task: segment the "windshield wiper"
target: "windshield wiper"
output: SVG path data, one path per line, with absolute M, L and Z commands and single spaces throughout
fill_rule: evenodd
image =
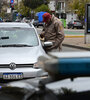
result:
M 5 45 L 0 45 L 0 47 L 34 47 L 32 45 L 22 44 L 9 44 Z

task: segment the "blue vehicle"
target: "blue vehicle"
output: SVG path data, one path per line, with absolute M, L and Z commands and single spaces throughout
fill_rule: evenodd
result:
M 51 59 L 50 59 L 43 63 L 45 64 L 44 66 L 44 70 L 48 71 L 49 73 L 57 78 L 61 79 L 64 78 L 72 78 L 84 76 L 89 76 L 90 74 L 90 52 L 63 52 L 65 53 L 61 52 L 62 53 L 56 52 L 52 52 L 48 54 L 53 58 Z M 58 77 L 55 76 L 57 75 Z
M 39 12 L 35 15 L 38 16 L 38 20 L 39 22 L 43 22 L 43 17 L 42 17 L 44 13 L 47 13 L 45 12 Z
M 35 21 L 34 19 L 33 25 L 39 27 L 40 26 L 44 26 L 43 17 L 42 17 L 44 13 L 47 13 L 45 12 L 40 12 L 36 13 L 36 15 L 37 19 Z

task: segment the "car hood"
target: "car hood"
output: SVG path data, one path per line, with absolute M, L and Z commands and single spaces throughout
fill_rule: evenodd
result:
M 0 64 L 8 64 L 12 62 L 16 63 L 17 64 L 24 64 L 22 63 L 27 64 L 28 64 L 37 62 L 37 58 L 42 55 L 45 54 L 45 53 L 42 48 L 41 49 L 38 45 L 37 47 L 17 47 L 19 48 L 16 47 L 12 48 L 14 47 L 10 48 L 9 47 L 7 48 L 0 48 Z

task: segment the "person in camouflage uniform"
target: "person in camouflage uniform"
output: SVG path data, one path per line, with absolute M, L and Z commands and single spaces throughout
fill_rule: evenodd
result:
M 50 13 L 45 13 L 43 16 L 43 22 L 45 22 L 45 25 L 43 30 L 41 34 L 40 35 L 41 38 L 44 38 L 44 41 L 49 41 L 53 42 L 53 45 L 49 47 L 47 47 L 46 46 L 45 51 L 49 52 L 52 51 L 61 51 L 62 47 L 62 43 L 64 39 L 64 29 L 61 21 L 59 20 L 61 19 L 59 19 L 53 15 L 49 14 Z

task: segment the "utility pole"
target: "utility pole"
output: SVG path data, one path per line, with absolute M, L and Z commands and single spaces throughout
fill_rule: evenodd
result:
M 17 1 L 17 7 L 18 5 L 18 0 Z
M 55 16 L 56 14 L 57 8 L 58 0 L 55 0 Z

